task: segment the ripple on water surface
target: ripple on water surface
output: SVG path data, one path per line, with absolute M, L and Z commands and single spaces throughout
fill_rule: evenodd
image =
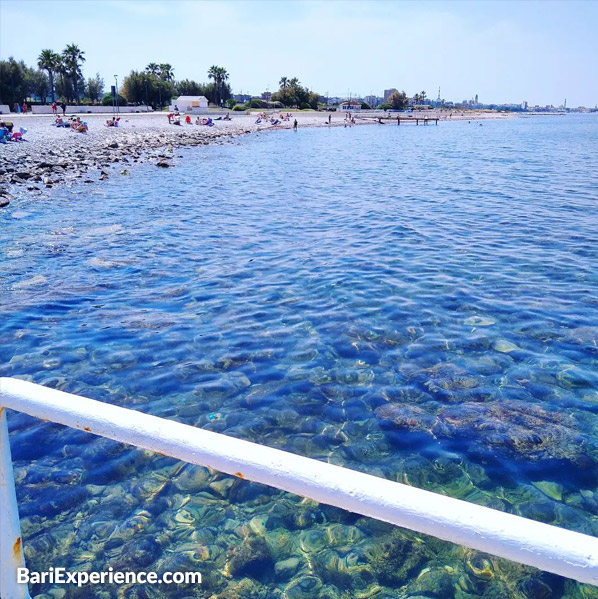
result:
M 0 376 L 13 376 L 323 460 L 589 534 L 598 535 L 598 338 L 596 293 L 598 278 L 597 154 L 586 151 L 598 143 L 598 119 L 589 116 L 420 127 L 368 127 L 276 133 L 225 146 L 184 150 L 175 170 L 140 166 L 131 177 L 113 177 L 103 185 L 57 191 L 48 199 L 0 211 L 1 290 Z M 62 566 L 72 569 L 200 570 L 205 578 L 201 589 L 133 587 L 131 597 L 299 598 L 376 597 L 511 597 L 532 599 L 598 597 L 595 589 L 243 481 L 13 413 L 10 420 L 26 557 L 32 569 Z M 117 588 L 94 588 L 84 596 L 117 597 Z M 46 594 L 53 588 L 43 584 L 33 591 Z

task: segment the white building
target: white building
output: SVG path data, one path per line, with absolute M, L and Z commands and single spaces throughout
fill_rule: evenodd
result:
M 176 100 L 172 100 L 169 110 L 173 113 L 178 107 L 178 111 L 182 113 L 191 113 L 193 114 L 208 113 L 208 99 L 204 96 L 179 96 Z
M 339 109 L 341 111 L 352 111 L 361 110 L 361 103 L 354 100 L 350 100 L 352 101 L 345 101 L 340 104 Z

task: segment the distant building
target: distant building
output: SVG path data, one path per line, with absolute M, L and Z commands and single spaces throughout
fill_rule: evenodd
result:
M 476 94 L 475 97 L 475 105 L 478 105 L 478 94 Z
M 251 100 L 252 96 L 248 94 L 235 94 L 234 96 L 233 94 L 233 99 L 237 101 L 239 103 L 245 103 Z
M 364 101 L 373 108 L 377 107 L 378 106 L 383 103 L 383 98 L 378 97 L 373 95 L 369 95 L 364 98 Z
M 261 97 L 261 99 L 269 102 L 271 99 L 272 93 L 268 91 L 264 92 L 262 92 Z
M 528 108 L 528 103 L 527 101 L 523 101 L 521 105 L 521 109 L 523 110 L 527 110 Z
M 178 111 L 184 113 L 204 113 L 208 111 L 208 99 L 204 96 L 180 96 L 176 99 L 173 99 L 169 109 L 172 112 L 176 110 L 175 107 L 178 108 Z
M 339 110 L 344 111 L 352 111 L 361 110 L 361 103 L 354 100 L 349 100 L 351 101 L 345 101 L 340 104 L 339 109 Z

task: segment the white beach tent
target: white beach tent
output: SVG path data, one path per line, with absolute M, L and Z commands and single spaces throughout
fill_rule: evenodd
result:
M 170 112 L 175 112 L 175 106 L 178 107 L 179 112 L 184 113 L 191 113 L 195 114 L 200 113 L 208 113 L 208 99 L 204 96 L 180 96 L 176 99 L 173 99 L 169 108 Z

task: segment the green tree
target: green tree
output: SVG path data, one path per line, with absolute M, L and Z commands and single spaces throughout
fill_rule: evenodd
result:
M 199 95 L 203 95 L 203 86 L 200 84 L 192 80 L 185 79 L 176 83 L 176 90 L 179 95 L 189 95 L 194 96 Z
M 87 83 L 87 95 L 92 102 L 95 103 L 99 102 L 103 97 L 104 85 L 104 81 L 97 72 L 95 78 L 88 78 Z
M 174 69 L 170 64 L 166 63 L 159 64 L 159 75 L 162 80 L 166 82 L 174 81 Z
M 208 69 L 208 78 L 212 79 L 214 83 L 214 95 L 213 100 L 216 105 L 221 106 L 222 101 L 227 99 L 226 97 L 228 91 L 226 83 L 229 78 L 229 74 L 225 68 L 214 65 Z
M 27 69 L 26 77 L 28 92 L 32 92 L 39 97 L 41 102 L 45 104 L 46 102 L 50 87 L 48 75 L 42 70 Z
M 81 72 L 81 66 L 85 60 L 84 53 L 76 44 L 68 44 L 62 54 L 65 70 L 68 74 L 70 76 L 74 92 L 74 98 L 77 103 L 79 102 L 79 95 Z
M 58 71 L 60 64 L 60 55 L 49 49 L 43 49 L 38 58 L 38 66 L 39 68 L 47 71 L 49 80 L 51 100 L 55 102 L 54 74 Z
M 23 61 L 17 62 L 13 57 L 9 57 L 9 59 L 0 61 L 0 103 L 7 104 L 11 109 L 15 102 L 22 103 L 29 93 L 29 83 L 27 79 L 28 69 Z
M 271 101 L 276 102 L 281 102 L 283 106 L 288 107 L 294 106 L 299 107 L 302 105 L 308 105 L 312 108 L 317 109 L 320 99 L 320 95 L 310 91 L 301 85 L 297 77 L 290 78 L 286 77 L 282 77 L 279 82 L 280 89 L 271 96 Z
M 401 110 L 405 109 L 408 105 L 408 100 L 406 95 L 404 91 L 400 92 L 397 91 L 392 93 L 388 99 L 388 103 L 392 109 L 397 110 Z
M 160 73 L 160 67 L 161 66 L 156 63 L 149 63 L 146 68 L 146 72 L 157 77 Z
M 121 90 L 122 95 L 125 96 L 130 104 L 145 104 L 146 102 L 154 108 L 162 108 L 164 104 L 169 102 L 173 96 L 175 91 L 173 82 L 169 81 L 164 81 L 150 69 L 150 64 L 144 72 L 131 71 L 129 75 L 124 78 Z
M 280 101 L 286 106 L 286 91 L 289 85 L 289 81 L 288 77 L 284 76 L 282 76 L 279 82 L 281 99 Z

